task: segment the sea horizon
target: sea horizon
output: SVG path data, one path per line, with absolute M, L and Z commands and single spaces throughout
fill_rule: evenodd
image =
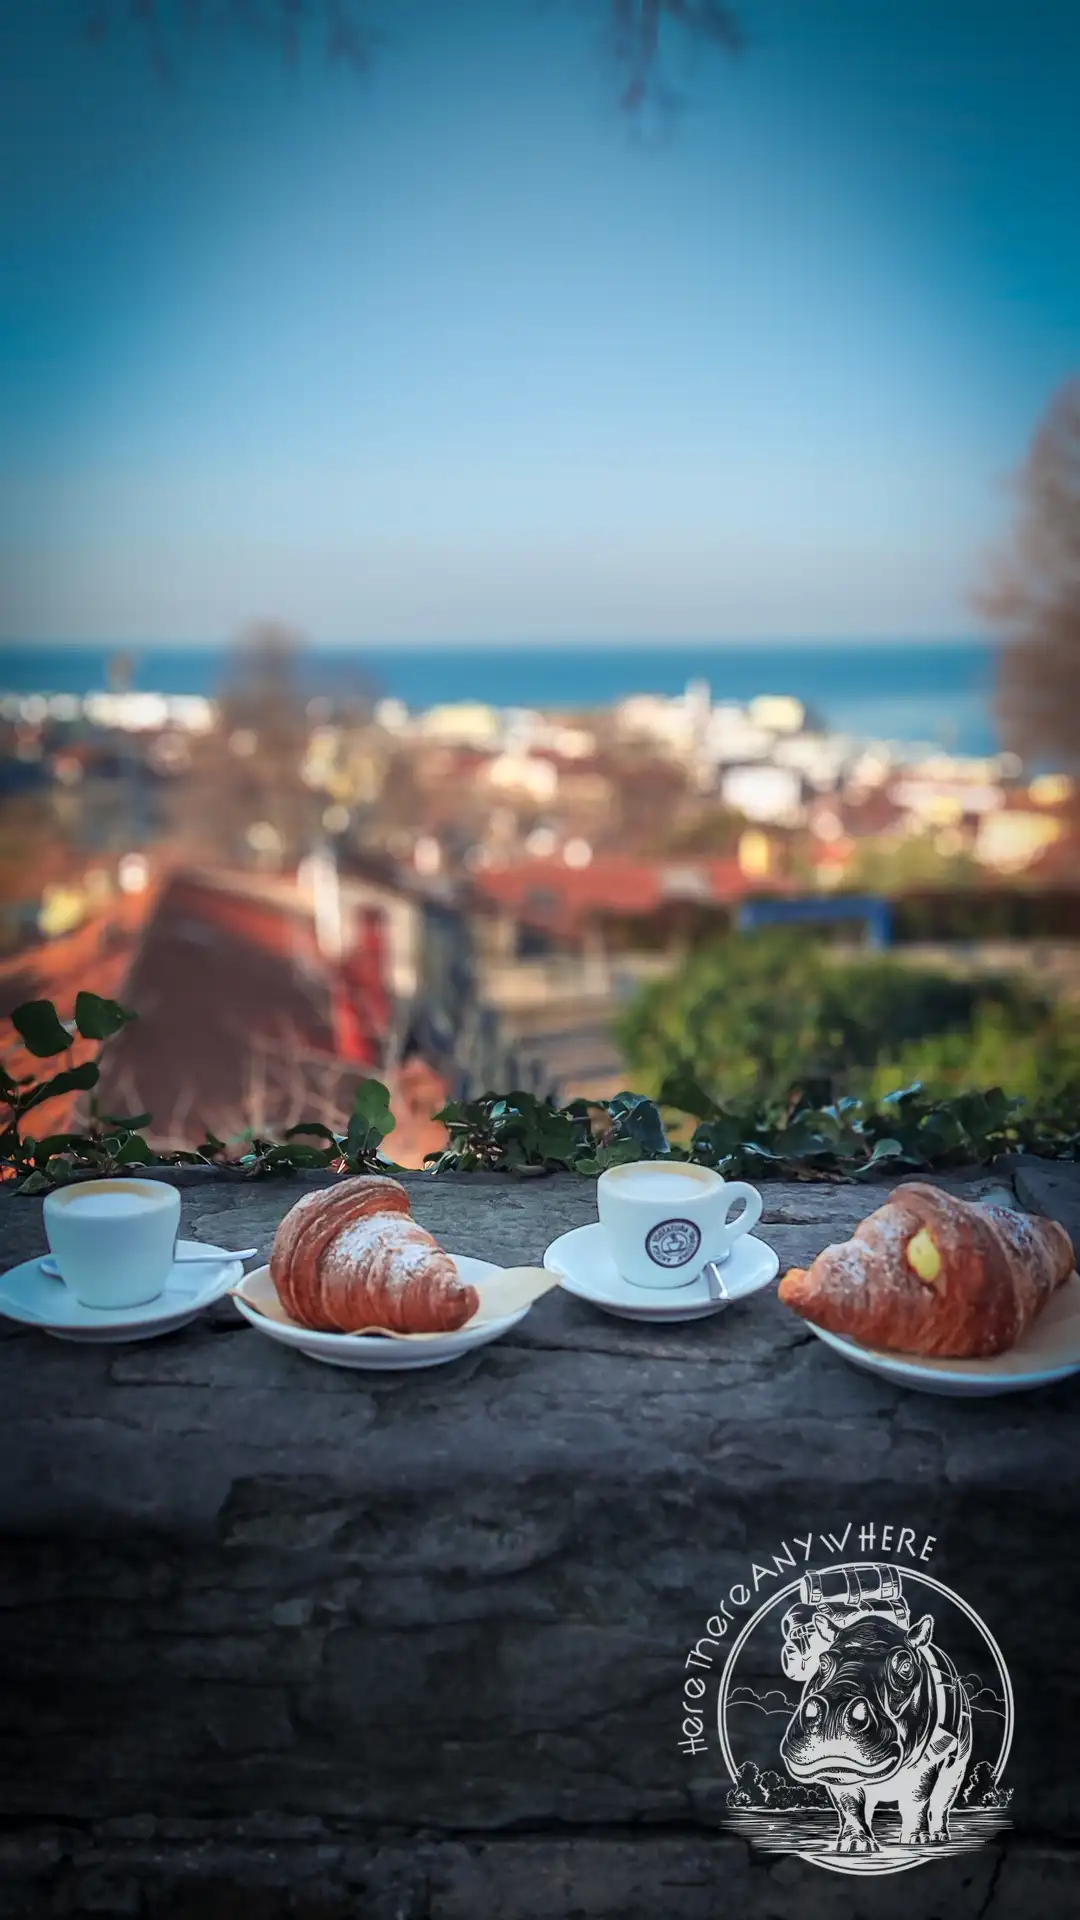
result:
M 791 636 L 773 635 L 746 639 L 667 635 L 648 637 L 537 637 L 421 638 L 413 636 L 383 638 L 378 640 L 315 639 L 300 633 L 301 650 L 318 654 L 406 651 L 420 652 L 607 651 L 647 652 L 660 648 L 675 648 L 682 652 L 804 651 L 809 655 L 822 651 L 906 648 L 926 652 L 974 647 L 996 652 L 1005 642 L 990 635 L 966 634 L 911 637 L 902 633 L 890 635 Z M 0 659 L 6 654 L 86 652 L 163 653 L 181 651 L 226 652 L 235 644 L 235 635 L 222 638 L 182 638 L 103 639 L 90 637 L 43 641 L 0 637 Z M 251 631 L 278 622 L 254 622 Z M 299 632 L 284 621 L 281 628 Z
M 365 681 L 380 695 L 402 699 L 411 710 L 471 699 L 502 708 L 598 709 L 635 694 L 677 695 L 690 680 L 706 680 L 714 700 L 744 705 L 759 694 L 793 694 L 829 730 L 862 738 L 924 743 L 979 756 L 998 750 L 993 713 L 996 643 L 987 639 L 873 640 L 843 639 L 834 641 L 712 641 L 479 642 L 309 643 L 302 652 L 305 690 L 315 693 Z M 94 693 L 108 685 L 110 660 L 121 654 L 130 660 L 132 686 L 169 695 L 216 693 L 232 650 L 227 642 L 18 643 L 0 641 L 0 694 Z

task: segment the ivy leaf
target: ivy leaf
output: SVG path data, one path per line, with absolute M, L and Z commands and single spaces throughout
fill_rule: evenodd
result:
M 836 1148 L 836 1138 L 823 1126 L 820 1113 L 812 1109 L 803 1109 L 788 1127 L 781 1129 L 774 1137 L 773 1145 L 778 1157 L 795 1160 L 817 1158 L 825 1154 L 832 1154 Z
M 37 1057 L 48 1057 L 67 1050 L 71 1045 L 71 1036 L 59 1017 L 51 1000 L 36 1000 L 23 1003 L 12 1011 L 11 1020 L 28 1051 Z
M 305 1122 L 286 1129 L 284 1139 L 290 1141 L 299 1136 L 309 1136 L 322 1138 L 331 1146 L 336 1149 L 339 1145 L 338 1138 L 331 1129 L 321 1123 L 315 1122 Z
M 33 1157 L 40 1165 L 45 1165 L 50 1158 L 69 1149 L 80 1149 L 88 1153 L 95 1151 L 96 1142 L 89 1136 L 77 1133 L 58 1133 L 43 1138 L 33 1144 Z
M 375 1079 L 368 1079 L 359 1084 L 354 1098 L 353 1115 L 360 1118 L 382 1138 L 394 1130 L 396 1123 L 390 1107 L 390 1098 L 387 1086 Z
M 378 1080 L 365 1080 L 357 1089 L 345 1139 L 346 1152 L 352 1163 L 363 1166 L 378 1155 L 384 1138 L 393 1130 L 396 1124 L 389 1105 L 388 1089 Z
M 638 1161 L 641 1157 L 639 1146 L 632 1140 L 624 1139 L 599 1146 L 594 1157 L 597 1172 L 601 1172 L 610 1168 Z
M 853 1170 L 853 1178 L 860 1180 L 868 1177 L 873 1173 L 880 1170 L 887 1161 L 902 1161 L 906 1158 L 904 1148 L 900 1141 L 894 1138 L 888 1137 L 878 1140 L 868 1161 L 860 1168 Z
M 661 1104 L 689 1114 L 703 1121 L 711 1119 L 718 1111 L 717 1104 L 689 1072 L 678 1072 L 664 1079 L 660 1089 L 659 1098 Z
M 79 1033 L 85 1038 L 98 1041 L 109 1039 L 137 1017 L 114 1000 L 103 998 L 92 992 L 80 991 L 77 995 L 75 1007 L 75 1018 Z
M 942 1106 L 924 1117 L 918 1126 L 918 1144 L 924 1154 L 929 1154 L 932 1158 L 966 1148 L 967 1144 L 965 1130 L 954 1108 Z
M 745 1137 L 746 1129 L 738 1117 L 718 1109 L 715 1116 L 704 1122 L 695 1130 L 691 1142 L 691 1156 L 707 1155 L 713 1158 L 721 1157 L 734 1151 Z
M 571 1164 L 580 1144 L 580 1131 L 573 1118 L 568 1114 L 548 1109 L 541 1115 L 537 1130 L 537 1148 L 544 1162 L 556 1162 L 567 1166 Z
M 891 1092 L 883 1097 L 881 1104 L 887 1106 L 894 1105 L 902 1109 L 916 1100 L 925 1093 L 925 1088 L 922 1082 L 914 1082 L 904 1088 Z
M 97 1062 L 89 1061 L 70 1069 L 63 1070 L 47 1081 L 36 1087 L 24 1103 L 23 1111 L 28 1112 L 46 1101 L 72 1091 L 87 1091 L 97 1084 L 99 1077 Z
M 670 1155 L 670 1147 L 659 1108 L 654 1101 L 643 1096 L 623 1091 L 608 1106 L 612 1124 L 613 1141 L 629 1141 L 639 1149 L 637 1157 L 657 1157 Z
M 154 1161 L 154 1155 L 149 1145 L 139 1133 L 133 1133 L 120 1143 L 114 1157 L 118 1165 L 140 1164 L 149 1165 Z
M 328 1165 L 331 1155 L 328 1149 L 291 1143 L 270 1147 L 265 1157 L 265 1161 L 268 1166 L 288 1166 L 298 1168 L 323 1168 Z
M 138 1131 L 151 1123 L 153 1117 L 151 1112 L 147 1111 L 133 1116 L 118 1116 L 111 1114 L 104 1114 L 100 1116 L 103 1122 L 111 1127 L 134 1131 Z

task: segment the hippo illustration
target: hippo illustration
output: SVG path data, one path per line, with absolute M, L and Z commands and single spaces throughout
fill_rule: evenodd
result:
M 884 1801 L 899 1805 L 903 1846 L 949 1841 L 948 1813 L 963 1783 L 972 1743 L 970 1702 L 950 1659 L 932 1644 L 933 1617 L 926 1613 L 911 1627 L 880 1612 L 865 1612 L 840 1625 L 821 1609 L 813 1620 L 813 1638 L 820 1649 L 796 1710 L 781 1740 L 780 1753 L 793 1780 L 824 1784 L 841 1819 L 835 1849 L 841 1853 L 871 1853 L 881 1851 L 872 1829 L 875 1811 Z

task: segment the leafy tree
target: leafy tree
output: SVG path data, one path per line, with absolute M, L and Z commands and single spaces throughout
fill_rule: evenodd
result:
M 636 1085 L 655 1094 L 669 1077 L 688 1072 L 722 1100 L 785 1099 L 794 1086 L 812 1091 L 814 1099 L 830 1099 L 841 1085 L 868 1090 L 876 1077 L 894 1087 L 909 1078 L 954 1085 L 1008 1084 L 1020 1076 L 1033 1094 L 1032 1077 L 1049 1075 L 1062 1088 L 1075 1070 L 1080 1084 L 1080 1018 L 1053 1007 L 1018 978 L 965 978 L 884 958 L 830 959 L 828 950 L 801 934 L 771 929 L 757 934 L 734 936 L 694 951 L 673 977 L 645 987 L 624 1015 L 619 1036 Z M 974 1040 L 980 1048 L 977 1069 L 970 1058 Z
M 981 1760 L 972 1766 L 963 1786 L 959 1799 L 960 1806 L 965 1809 L 1003 1809 L 1009 1805 L 1012 1790 L 999 1788 L 993 1770 L 988 1762 Z
M 977 1086 L 999 1086 L 1041 1110 L 1046 1117 L 1075 1115 L 1080 1094 L 1080 1021 L 1074 1009 L 1051 1007 L 1040 1013 L 1034 1005 L 1030 1021 L 1001 1002 L 988 1001 L 975 1007 L 970 1026 L 914 1040 L 879 1058 L 866 1089 L 875 1098 L 882 1099 L 891 1089 L 918 1081 L 943 1097 Z
M 220 727 L 203 748 L 193 812 L 206 840 L 227 850 L 227 857 L 242 863 L 251 858 L 247 834 L 256 825 L 271 832 L 277 861 L 286 868 L 307 852 L 315 839 L 324 800 L 303 783 L 301 768 L 310 731 L 300 673 L 304 644 L 300 635 L 273 623 L 262 623 L 243 632 L 229 652 L 219 693 Z
M 936 833 L 868 835 L 857 847 L 851 865 L 844 874 L 845 887 L 888 894 L 915 887 L 953 888 L 984 885 L 986 872 L 966 849 L 950 849 L 940 830 Z
M 1004 632 L 1007 642 L 1001 658 L 998 683 L 998 720 L 1005 743 L 1026 755 L 1053 758 L 1069 770 L 1080 768 L 1080 377 L 1059 392 L 1038 429 L 1019 477 L 1019 518 L 1012 542 L 979 600 L 980 609 Z

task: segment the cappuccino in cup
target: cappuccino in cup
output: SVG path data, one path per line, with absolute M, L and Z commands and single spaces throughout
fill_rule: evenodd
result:
M 746 1182 L 728 1182 L 710 1169 L 684 1164 L 673 1166 L 644 1161 L 606 1170 L 597 1181 L 598 1214 L 620 1275 L 629 1283 L 652 1290 L 681 1287 L 696 1279 L 706 1262 L 726 1260 L 736 1240 L 753 1229 L 760 1218 L 763 1202 L 757 1190 Z M 743 1209 L 731 1219 L 732 1207 L 741 1200 Z
M 142 1304 L 161 1296 L 173 1264 L 180 1216 L 180 1192 L 169 1184 L 146 1180 L 118 1178 L 71 1185 L 46 1195 L 43 1207 L 45 1231 L 64 1283 L 83 1306 L 106 1310 Z

